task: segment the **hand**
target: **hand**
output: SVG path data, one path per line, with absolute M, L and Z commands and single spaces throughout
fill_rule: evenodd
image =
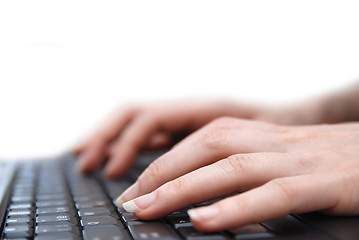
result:
M 106 158 L 109 158 L 105 168 L 105 172 L 106 176 L 111 178 L 120 176 L 129 168 L 139 151 L 145 148 L 158 148 L 170 145 L 174 143 L 178 135 L 182 135 L 195 130 L 201 127 L 212 120 L 221 116 L 233 116 L 245 118 L 256 118 L 262 110 L 257 107 L 240 104 L 227 101 L 189 101 L 180 103 L 155 104 L 122 108 L 117 111 L 103 124 L 101 128 L 85 141 L 73 149 L 74 153 L 80 156 L 77 166 L 80 171 L 85 172 L 90 172 L 97 168 L 103 163 Z
M 190 210 L 189 215 L 194 226 L 201 231 L 218 231 L 284 216 L 290 213 L 300 213 L 319 210 L 332 214 L 355 215 L 359 213 L 359 124 L 355 123 L 331 125 L 317 125 L 296 127 L 290 126 L 282 126 L 268 123 L 230 118 L 221 118 L 210 123 L 185 139 L 168 152 L 153 162 L 142 174 L 135 183 L 118 198 L 116 204 L 132 212 L 141 219 L 149 219 L 161 217 L 183 207 L 239 191 L 243 192 L 208 206 Z

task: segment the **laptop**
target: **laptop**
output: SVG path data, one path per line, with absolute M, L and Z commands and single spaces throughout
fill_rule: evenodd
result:
M 149 153 L 141 153 L 133 167 L 127 175 L 115 180 L 107 180 L 99 171 L 89 175 L 83 175 L 73 170 L 77 158 L 69 152 L 52 159 L 35 159 L 31 161 L 15 162 L 0 162 L 0 239 L 52 239 L 80 239 L 95 240 L 110 239 L 114 240 L 131 239 L 164 239 L 168 240 L 177 239 L 200 240 L 245 239 L 352 239 L 359 239 L 359 217 L 339 217 L 329 216 L 318 213 L 312 213 L 297 215 L 288 215 L 282 218 L 250 225 L 226 231 L 211 233 L 198 232 L 192 225 L 187 214 L 187 209 L 210 204 L 220 199 L 214 199 L 207 202 L 192 205 L 174 212 L 163 218 L 146 221 L 137 219 L 133 214 L 115 206 L 114 201 L 127 187 L 131 185 L 146 167 L 164 152 L 151 152 Z

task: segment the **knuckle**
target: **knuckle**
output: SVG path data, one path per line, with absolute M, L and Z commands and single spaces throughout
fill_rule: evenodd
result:
M 200 137 L 200 141 L 205 148 L 208 149 L 212 149 L 214 150 L 222 147 L 226 141 L 227 137 L 227 136 L 226 132 L 219 128 L 215 127 L 210 127 L 212 128 L 207 129 L 201 133 Z
M 296 144 L 306 142 L 310 142 L 318 140 L 325 138 L 329 138 L 331 137 L 331 133 L 326 133 L 314 131 L 308 127 L 304 127 L 297 128 L 299 127 L 293 128 L 294 127 L 288 128 L 285 130 L 280 131 L 280 137 L 281 135 L 283 141 L 288 144 Z
M 156 160 L 150 164 L 140 176 L 138 179 L 139 184 L 142 186 L 144 185 L 155 184 L 155 185 L 159 183 L 159 182 L 162 178 L 161 167 L 160 168 L 161 163 L 157 160 Z
M 316 167 L 318 164 L 318 163 L 322 158 L 322 154 L 318 153 L 304 153 L 298 158 L 297 162 L 297 166 L 300 171 L 308 172 L 312 172 Z
M 185 188 L 185 183 L 183 179 L 181 178 L 177 178 L 177 179 L 170 181 L 170 186 L 173 192 L 175 193 L 179 193 L 184 192 L 182 191 L 187 188 Z
M 292 186 L 288 180 L 284 179 L 274 179 L 269 182 L 268 183 L 269 186 L 276 191 L 280 199 L 280 202 L 287 203 L 291 201 L 293 199 L 295 190 L 290 186 Z
M 175 179 L 168 182 L 163 185 L 157 189 L 159 196 L 171 196 L 171 198 L 180 199 L 182 203 L 186 205 L 190 205 L 191 204 L 193 200 L 193 195 L 192 197 L 190 196 L 194 193 L 187 193 L 188 185 L 187 183 L 182 177 Z
M 219 163 L 223 170 L 229 175 L 234 177 L 238 177 L 240 175 L 249 171 L 252 159 L 251 155 L 245 154 L 237 154 L 228 157 L 224 160 L 220 161 Z
M 218 128 L 222 128 L 227 127 L 232 124 L 235 119 L 236 118 L 228 117 L 221 117 L 214 119 L 210 124 Z

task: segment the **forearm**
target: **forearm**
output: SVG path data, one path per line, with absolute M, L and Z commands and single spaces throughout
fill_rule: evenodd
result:
M 359 84 L 358 84 L 348 89 L 350 90 L 340 92 L 324 98 L 320 111 L 320 119 L 317 119 L 321 122 L 331 123 L 353 121 L 359 121 Z
M 276 123 L 280 124 L 293 125 L 320 124 L 321 123 L 333 123 L 353 121 L 359 121 L 359 84 L 356 84 L 348 89 L 317 98 L 308 100 L 297 104 L 286 106 L 264 108 L 259 113 L 257 119 Z

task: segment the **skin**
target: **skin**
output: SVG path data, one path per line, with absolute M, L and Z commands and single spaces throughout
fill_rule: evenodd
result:
M 136 182 L 117 199 L 117 204 L 122 205 L 141 219 L 151 219 L 161 217 L 190 204 L 197 203 L 232 193 L 242 192 L 208 206 L 192 209 L 189 213 L 192 222 L 196 228 L 202 231 L 217 231 L 241 226 L 251 223 L 260 222 L 293 213 L 300 213 L 319 210 L 329 214 L 354 215 L 359 214 L 359 133 L 359 111 L 354 103 L 359 103 L 359 87 L 355 86 L 345 91 L 291 106 L 275 108 L 243 104 L 231 101 L 193 101 L 121 108 L 94 134 L 75 148 L 74 152 L 80 156 L 78 167 L 81 171 L 90 172 L 98 167 L 108 158 L 104 171 L 106 176 L 113 178 L 125 173 L 138 153 L 143 149 L 151 149 L 171 145 L 182 135 L 193 132 L 175 145 L 165 154 L 153 162 L 141 175 Z M 354 121 L 349 123 L 338 122 Z

